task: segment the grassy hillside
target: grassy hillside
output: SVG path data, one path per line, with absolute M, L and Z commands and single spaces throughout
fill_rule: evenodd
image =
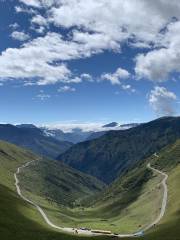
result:
M 155 152 L 159 150 L 168 144 L 175 142 L 180 136 L 180 117 L 173 118 L 172 116 L 168 118 L 163 118 L 138 126 L 134 128 L 122 131 L 112 131 L 97 139 L 77 144 L 72 147 L 66 152 L 60 156 L 58 159 L 75 168 L 82 171 L 92 175 L 108 183 L 112 182 L 114 180 L 128 169 L 136 164 L 140 160 L 142 160 L 150 156 Z
M 17 168 L 18 167 L 24 163 L 30 161 L 30 160 L 39 159 L 39 157 L 31 152 L 27 151 L 12 144 L 10 144 L 6 142 L 0 141 L 0 182 L 2 185 L 7 187 L 14 191 L 15 190 L 14 181 L 14 173 Z
M 174 216 L 170 207 L 167 213 L 171 215 L 166 218 L 176 222 L 176 218 L 179 220 L 178 215 L 179 207 L 178 205 L 179 193 L 173 190 L 173 189 L 177 188 L 177 184 L 179 181 L 179 168 L 178 164 L 180 157 L 180 139 L 175 143 L 170 145 L 161 150 L 159 154 L 159 159 L 153 156 L 136 164 L 135 168 L 126 172 L 106 189 L 102 192 L 93 197 L 87 198 L 84 201 L 80 202 L 81 206 L 75 206 L 75 208 L 67 206 L 64 207 L 53 202 L 50 209 L 48 206 L 44 198 L 40 198 L 38 195 L 34 196 L 32 190 L 31 197 L 36 201 L 41 203 L 41 205 L 46 211 L 53 222 L 62 226 L 86 227 L 98 229 L 111 230 L 112 232 L 123 233 L 132 233 L 142 229 L 155 220 L 159 214 L 163 195 L 163 189 L 159 184 L 162 180 L 162 176 L 147 169 L 147 163 L 151 162 L 156 167 L 164 171 L 168 171 L 169 177 L 168 183 L 169 191 L 169 200 L 168 204 L 173 205 L 176 217 Z M 152 229 L 145 238 L 145 239 L 154 234 Z M 162 223 L 153 230 L 159 230 L 162 225 Z M 171 203 L 172 199 L 176 204 Z M 172 231 L 178 231 L 177 227 L 176 229 Z M 172 228 L 170 224 L 168 228 Z
M 16 196 L 15 192 L 4 186 L 0 184 L 0 239 L 5 240 L 36 240 L 87 240 L 91 238 L 68 235 L 54 230 L 53 230 L 46 225 L 37 211 L 32 207 L 25 203 L 20 199 Z M 91 237 L 92 240 L 105 240 L 110 239 L 107 237 Z
M 18 127 L 8 124 L 0 124 L 0 139 L 4 141 L 8 141 L 9 142 L 28 149 L 40 155 L 49 156 L 47 157 L 55 158 L 60 154 L 67 150 L 68 148 L 72 146 L 72 143 L 67 142 L 63 141 L 59 141 L 51 137 L 47 136 L 45 136 L 42 130 L 36 127 Z
M 180 238 L 180 230 L 179 226 L 180 218 L 180 190 L 179 186 L 180 180 L 180 140 L 178 140 L 174 145 L 168 146 L 159 153 L 159 158 L 154 158 L 150 159 L 156 167 L 160 168 L 164 171 L 168 173 L 169 176 L 168 181 L 168 198 L 167 209 L 165 215 L 159 225 L 157 226 L 153 229 L 148 232 L 147 235 L 142 238 L 136 238 L 139 240 L 141 239 L 146 240 L 179 240 Z
M 14 177 L 13 175 L 17 168 L 17 167 L 30 160 L 35 160 L 39 158 L 30 152 L 8 143 L 0 141 L 0 239 L 5 240 L 33 240 L 76 240 L 81 239 L 83 240 L 88 238 L 83 237 L 73 236 L 61 233 L 49 228 L 35 208 L 21 200 L 17 194 L 15 189 L 14 182 Z M 98 239 L 105 239 L 100 237 L 101 238 L 90 238 L 95 240 Z
M 85 174 L 66 166 L 60 162 L 51 160 L 52 161 L 46 160 L 36 162 L 23 170 L 19 177 L 22 189 L 28 194 L 34 193 L 34 195 L 42 197 L 50 202 L 54 202 L 61 205 L 72 207 L 79 204 L 78 203 L 80 200 L 99 192 L 106 186 L 104 184 L 95 178 Z
M 180 216 L 179 202 L 180 196 L 179 186 L 180 178 L 180 167 L 179 163 L 180 155 L 180 140 L 177 140 L 175 143 L 165 147 L 158 153 L 159 157 L 153 156 L 136 164 L 136 168 L 128 171 L 113 183 L 102 194 L 98 194 L 95 199 L 90 197 L 88 201 L 81 202 L 82 206 L 73 208 L 52 202 L 47 201 L 47 199 L 33 193 L 36 188 L 37 183 L 42 179 L 45 173 L 42 174 L 38 182 L 34 182 L 34 185 L 28 185 L 32 189 L 30 194 L 35 201 L 39 202 L 53 222 L 65 226 L 75 226 L 79 227 L 84 226 L 95 228 L 110 229 L 114 232 L 127 233 L 141 228 L 153 220 L 158 214 L 159 208 L 162 198 L 162 189 L 157 185 L 161 181 L 161 177 L 153 173 L 145 167 L 149 161 L 157 168 L 167 172 L 169 176 L 168 181 L 168 201 L 167 210 L 161 222 L 156 227 L 152 229 L 143 237 L 136 239 L 151 240 L 179 240 L 180 232 L 179 226 Z M 15 190 L 13 174 L 17 167 L 30 160 L 39 158 L 33 154 L 10 144 L 0 142 L 0 234 L 0 238 L 4 240 L 19 240 L 23 239 L 48 240 L 95 239 L 110 239 L 107 237 L 93 238 L 89 238 L 67 235 L 54 231 L 46 225 L 37 211 L 18 197 Z M 45 172 L 50 166 L 44 161 L 45 166 L 43 167 Z M 38 165 L 34 164 L 37 168 L 31 170 L 32 175 L 36 169 L 38 173 Z M 53 166 L 51 170 L 56 172 L 57 166 Z M 27 177 L 30 177 L 30 172 L 27 172 Z M 59 186 L 56 192 L 60 191 Z M 72 175 L 71 171 L 67 173 Z M 62 173 L 66 172 L 65 168 Z

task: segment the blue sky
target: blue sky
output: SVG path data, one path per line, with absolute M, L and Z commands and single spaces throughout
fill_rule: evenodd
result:
M 112 121 L 117 121 L 121 123 L 132 122 L 141 122 L 150 120 L 160 116 L 169 115 L 178 115 L 180 111 L 180 86 L 179 82 L 180 60 L 180 1 L 159 1 L 137 0 L 136 2 L 119 0 L 101 0 L 97 1 L 93 0 L 17 0 L 15 1 L 0 1 L 0 34 L 1 38 L 0 47 L 0 92 L 1 122 L 17 123 L 54 124 L 63 122 L 90 123 L 104 123 Z

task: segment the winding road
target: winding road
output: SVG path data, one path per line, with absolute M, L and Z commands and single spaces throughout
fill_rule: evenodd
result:
M 144 231 L 147 231 L 148 230 L 155 225 L 161 220 L 165 213 L 167 204 L 168 192 L 167 184 L 166 184 L 168 177 L 169 176 L 165 173 L 150 166 L 150 162 L 147 166 L 148 168 L 157 173 L 160 174 L 164 177 L 161 183 L 161 186 L 162 184 L 164 190 L 162 203 L 161 208 L 161 210 L 159 215 L 156 220 L 145 228 Z
M 82 235 L 93 236 L 103 235 L 114 236 L 121 238 L 122 237 L 134 237 L 143 235 L 145 231 L 149 230 L 151 228 L 155 225 L 161 220 L 165 213 L 167 203 L 167 199 L 168 193 L 166 181 L 167 181 L 168 176 L 167 174 L 152 167 L 151 168 L 150 162 L 147 166 L 149 169 L 157 173 L 162 175 L 164 177 L 161 183 L 160 183 L 163 187 L 164 191 L 161 209 L 159 216 L 155 219 L 153 223 L 152 223 L 147 226 L 142 230 L 132 234 L 116 234 L 95 233 L 90 230 L 84 230 L 72 228 L 67 228 L 58 226 L 52 223 L 42 208 L 37 204 L 27 198 L 23 195 L 19 185 L 19 181 L 18 176 L 22 170 L 23 169 L 29 166 L 29 165 L 37 162 L 37 160 L 32 160 L 34 161 L 30 161 L 23 165 L 17 168 L 17 170 L 14 174 L 15 182 L 15 186 L 18 194 L 22 199 L 35 207 L 41 215 L 46 223 L 51 227 L 58 230 L 68 233 L 75 234 L 79 233 L 78 234 Z M 157 155 L 154 156 L 158 157 Z

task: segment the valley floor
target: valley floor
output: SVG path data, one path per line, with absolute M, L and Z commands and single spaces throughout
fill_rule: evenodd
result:
M 161 187 L 157 185 L 163 180 L 161 176 L 154 173 L 148 181 L 143 186 L 138 197 L 124 208 L 120 207 L 117 203 L 110 205 L 103 201 L 102 205 L 96 204 L 92 207 L 82 209 L 82 207 L 71 209 L 67 207 L 60 207 L 56 204 L 48 201 L 41 197 L 33 194 L 32 189 L 23 193 L 28 197 L 33 198 L 33 201 L 38 202 L 54 223 L 61 226 L 73 226 L 82 227 L 89 226 L 92 228 L 110 229 L 114 232 L 127 232 L 137 230 L 137 228 L 141 229 L 146 226 L 151 222 L 159 215 L 163 192 Z M 24 201 L 17 195 L 14 183 L 14 173 L 18 167 L 32 159 L 37 160 L 38 157 L 15 146 L 3 143 L 0 143 L 0 232 L 0 239 L 5 240 L 55 240 L 69 240 L 88 239 L 90 238 L 74 235 L 70 235 L 54 230 L 45 223 L 41 216 L 34 207 Z M 152 240 L 180 240 L 180 227 L 179 229 L 180 215 L 179 207 L 180 191 L 179 185 L 180 179 L 180 165 L 178 164 L 180 155 L 180 142 L 177 143 L 160 154 L 160 160 L 155 162 L 151 159 L 154 167 L 168 172 L 169 177 L 167 182 L 168 186 L 168 198 L 167 209 L 163 218 L 158 225 L 151 229 L 142 237 L 135 239 Z M 91 237 L 92 240 L 105 240 L 110 238 L 105 236 Z M 170 163 L 172 155 L 174 164 Z M 167 168 L 163 167 L 167 161 Z
M 153 171 L 152 178 L 144 185 L 138 198 L 132 203 L 122 209 L 117 205 L 113 210 L 109 208 L 108 210 L 109 206 L 94 206 L 87 208 L 83 207 L 75 208 L 74 209 L 47 202 L 45 199 L 39 196 L 35 196 L 33 192 L 26 191 L 24 190 L 25 195 L 34 202 L 39 204 L 45 212 L 50 220 L 57 226 L 72 228 L 79 228 L 84 227 L 92 229 L 96 229 L 109 230 L 114 233 L 123 234 L 132 234 L 136 232 L 149 226 L 159 216 L 161 208 L 164 190 L 160 184 L 163 178 L 162 174 Z

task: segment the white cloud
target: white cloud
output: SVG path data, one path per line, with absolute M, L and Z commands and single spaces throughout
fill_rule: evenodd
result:
M 132 93 L 135 93 L 137 91 L 129 84 L 123 84 L 122 87 L 122 89 L 128 91 Z
M 14 31 L 13 33 L 12 31 L 11 37 L 14 39 L 21 41 L 25 41 L 29 39 L 30 38 L 29 34 L 23 33 L 25 32 Z
M 40 93 L 36 95 L 36 98 L 41 100 L 42 101 L 49 99 L 51 96 L 49 94 L 45 94 L 43 90 L 40 90 Z
M 42 26 L 42 25 L 45 26 L 47 25 L 47 21 L 46 18 L 42 17 L 44 16 L 39 15 L 35 15 L 32 19 L 31 21 L 34 25 L 35 24 Z
M 59 92 L 74 92 L 77 90 L 73 87 L 71 87 L 66 85 L 64 86 L 59 88 L 58 91 Z
M 41 5 L 41 1 L 37 0 L 21 0 L 19 1 L 29 6 L 38 7 L 42 6 Z
M 177 0 L 138 0 L 134 1 L 130 0 L 98 0 L 89 0 L 88 3 L 83 0 L 19 0 L 22 7 L 17 6 L 15 11 L 19 11 L 23 8 L 29 11 L 33 11 L 33 15 L 31 21 L 39 25 L 40 28 L 34 30 L 42 34 L 45 29 L 41 27 L 51 24 L 57 27 L 66 29 L 67 33 L 67 37 L 63 39 L 61 35 L 56 33 L 49 33 L 43 38 L 38 38 L 33 40 L 28 44 L 19 49 L 14 49 L 16 53 L 18 60 L 23 51 L 26 52 L 31 50 L 42 53 L 43 57 L 39 55 L 41 59 L 44 58 L 42 66 L 39 64 L 41 74 L 46 67 L 51 68 L 54 62 L 60 62 L 75 59 L 89 57 L 95 54 L 101 53 L 106 50 L 120 52 L 122 43 L 127 42 L 131 46 L 138 48 L 146 48 L 149 52 L 145 54 L 138 55 L 136 59 L 136 64 L 135 71 L 138 77 L 148 79 L 155 81 L 163 81 L 167 79 L 169 74 L 174 71 L 180 72 L 180 26 L 180 21 L 178 21 L 180 14 L 180 2 Z M 105 79 L 110 81 L 114 84 L 120 84 L 120 78 L 106 74 Z M 47 80 L 47 75 L 39 74 L 35 75 L 36 70 L 31 77 L 43 78 L 44 83 L 51 82 Z M 37 13 L 41 7 L 43 10 L 44 18 Z M 50 69 L 50 75 L 55 75 L 59 75 L 54 73 Z M 5 57 L 7 51 L 11 52 L 7 49 L 3 54 Z M 28 74 L 24 70 L 25 78 Z M 56 82 L 54 76 L 52 82 Z M 54 67 L 53 71 L 59 69 Z M 16 74 L 9 76 L 13 78 Z M 4 57 L 0 56 L 0 61 Z
M 43 34 L 45 32 L 46 28 L 44 26 L 40 26 L 38 27 L 32 26 L 31 29 L 40 34 Z
M 76 27 L 79 29 L 72 32 L 72 39 L 77 42 L 83 44 L 92 51 L 98 52 L 107 49 L 112 49 L 118 51 L 120 50 L 120 44 L 129 39 L 135 40 L 136 46 L 151 46 L 151 43 L 156 41 L 159 31 L 169 22 L 172 17 L 179 17 L 180 9 L 180 3 L 176 0 L 170 2 L 166 0 L 156 0 L 151 1 L 145 0 L 139 0 L 135 1 L 127 0 L 98 0 L 100 1 L 90 0 L 87 2 L 83 0 L 64 0 L 60 1 L 56 0 L 20 0 L 28 6 L 43 7 L 46 11 L 47 21 L 57 26 L 67 28 Z
M 82 73 L 80 76 L 81 79 L 86 81 L 93 82 L 93 78 L 90 74 L 86 73 Z
M 12 23 L 14 24 L 10 24 L 9 27 L 15 30 L 16 29 L 20 27 L 18 23 Z
M 157 44 L 160 48 L 151 51 L 146 54 L 140 54 L 136 59 L 136 66 L 135 71 L 139 78 L 146 78 L 153 81 L 160 82 L 165 81 L 169 78 L 168 77 L 171 72 L 180 72 L 180 21 L 176 22 L 174 22 L 168 25 L 167 29 L 165 34 L 161 34 L 158 39 Z
M 111 82 L 111 84 L 116 85 L 114 84 L 121 85 L 121 80 L 128 79 L 130 77 L 130 73 L 126 70 L 121 68 L 119 68 L 113 73 L 105 73 L 101 75 L 101 80 L 106 80 Z
M 61 63 L 64 60 L 68 60 L 73 58 L 77 58 L 84 54 L 83 47 L 81 50 L 81 46 L 77 47 L 75 43 L 68 42 L 62 39 L 61 35 L 53 33 L 49 33 L 44 37 L 40 37 L 23 45 L 21 48 L 10 48 L 5 50 L 0 57 L 0 66 L 1 64 L 0 73 L 0 78 L 5 80 L 8 79 L 31 79 L 36 80 L 37 84 L 42 85 L 55 83 L 59 81 L 66 83 L 73 82 L 79 82 L 82 80 L 78 78 L 71 78 L 71 73 L 67 66 Z M 60 63 L 56 63 L 56 61 L 60 61 Z
M 68 132 L 73 132 L 75 130 L 79 129 L 84 132 L 95 131 L 93 132 L 103 131 L 116 130 L 120 130 L 125 129 L 119 126 L 119 125 L 115 127 L 109 128 L 110 127 L 105 128 L 101 127 L 106 123 L 96 122 L 89 122 L 79 123 L 69 122 L 71 123 L 66 122 L 64 123 L 46 124 L 41 125 L 40 127 L 46 127 L 48 129 L 58 129 L 62 130 L 62 131 L 67 133 Z
M 99 122 L 78 122 L 75 120 L 71 121 L 59 122 L 58 123 L 44 124 L 39 125 L 39 127 L 44 127 L 50 130 L 59 129 L 66 133 L 71 132 L 77 131 L 77 129 L 81 130 L 83 132 L 87 132 L 91 131 L 96 132 L 102 131 L 117 130 L 124 130 L 128 128 L 129 127 L 124 127 L 120 125 L 124 123 L 119 123 L 117 126 L 113 127 L 103 127 L 106 123 L 107 125 L 107 119 L 105 123 L 104 120 L 102 120 Z M 136 119 L 132 122 L 136 121 L 134 122 L 140 121 Z M 130 121 L 129 123 L 131 123 Z
M 134 1 L 128 0 L 98 0 L 100 1 L 90 0 L 87 2 L 83 0 L 19 0 L 28 6 L 38 7 L 36 8 L 42 7 L 46 10 L 48 21 L 57 26 L 61 26 L 68 28 L 76 26 L 79 29 L 84 29 L 83 33 L 77 30 L 73 32 L 74 38 L 78 41 L 83 41 L 88 42 L 89 38 L 94 46 L 94 38 L 98 38 L 97 43 L 100 43 L 100 39 L 104 45 L 104 39 L 102 38 L 104 35 L 105 41 L 109 41 L 109 45 L 123 41 L 130 37 L 136 40 L 136 44 L 139 40 L 143 45 L 143 42 L 150 43 L 156 39 L 159 32 L 170 20 L 173 17 L 179 17 L 180 9 L 180 3 L 178 0 L 174 0 L 170 2 L 167 0 L 138 0 Z M 95 34 L 89 34 L 90 31 Z
M 91 49 L 91 54 L 93 53 L 97 53 L 102 51 L 105 49 L 111 49 L 117 51 L 121 50 L 120 49 L 120 44 L 115 40 L 111 39 L 111 37 L 104 33 L 91 33 L 91 34 L 86 32 L 74 31 L 73 34 L 73 39 L 74 41 L 84 45 L 87 49 Z
M 129 0 L 125 1 L 121 0 L 98 0 L 100 1 L 93 0 L 89 0 L 88 4 L 83 0 L 63 0 L 59 6 L 53 7 L 50 11 L 50 19 L 54 24 L 68 28 L 74 26 L 82 27 L 88 30 L 103 34 L 108 37 L 109 37 L 109 41 L 120 41 L 132 34 L 138 34 L 138 37 L 144 40 L 149 39 L 153 39 L 159 28 L 164 21 L 163 17 L 159 13 L 155 11 L 154 7 L 154 3 L 150 4 L 146 1 L 137 1 L 133 2 Z M 151 14 L 147 14 L 148 11 Z M 121 11 L 121 14 L 118 12 Z
M 53 84 L 57 82 L 70 83 L 78 83 L 84 80 L 92 81 L 92 77 L 88 74 L 83 74 L 79 76 L 74 77 L 71 72 L 63 62 L 68 60 L 82 58 L 88 56 L 90 50 L 86 48 L 86 46 L 76 43 L 76 42 L 64 40 L 60 34 L 48 32 L 45 37 L 39 37 L 22 45 L 22 48 L 9 48 L 4 51 L 0 56 L 0 78 L 5 80 L 10 79 L 29 79 L 34 82 L 34 81 L 39 85 Z
M 20 6 L 15 6 L 15 9 L 16 13 L 26 13 L 31 15 L 36 14 L 37 14 L 37 11 L 31 8 L 24 7 Z
M 94 123 L 91 122 L 87 123 L 61 123 L 49 124 L 45 124 L 41 126 L 46 127 L 49 129 L 61 129 L 62 131 L 67 133 L 68 132 L 73 132 L 74 129 L 80 129 L 84 132 L 93 131 L 101 131 L 103 130 L 102 126 L 105 124 L 101 123 Z
M 151 91 L 149 97 L 149 103 L 150 105 L 157 115 L 161 116 L 168 115 L 172 115 L 175 113 L 174 106 L 174 102 L 177 98 L 177 97 L 174 92 L 168 91 L 165 87 L 161 87 L 157 86 L 152 90 Z

